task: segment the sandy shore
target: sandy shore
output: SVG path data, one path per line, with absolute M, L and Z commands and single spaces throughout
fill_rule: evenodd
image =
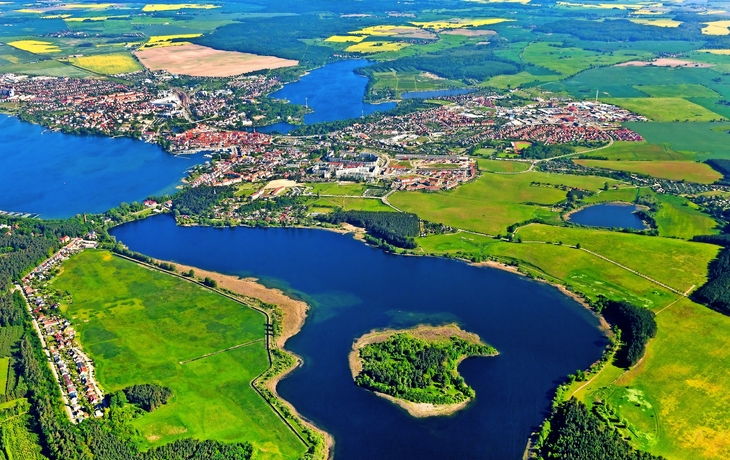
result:
M 175 265 L 180 273 L 187 272 L 192 269 L 196 277 L 201 278 L 209 277 L 217 282 L 219 287 L 229 290 L 242 295 L 256 298 L 268 303 L 275 304 L 283 311 L 282 333 L 275 343 L 282 349 L 287 339 L 297 334 L 303 327 L 309 307 L 305 302 L 286 296 L 281 290 L 268 288 L 259 283 L 256 278 L 241 278 L 231 275 L 227 275 L 173 262 L 168 262 Z
M 382 342 L 396 334 L 406 333 L 420 339 L 432 341 L 456 336 L 468 341 L 482 345 L 486 345 L 476 334 L 463 331 L 456 323 L 440 326 L 421 325 L 414 328 L 397 330 L 391 329 L 375 330 L 358 338 L 353 344 L 352 349 L 348 356 L 350 368 L 353 379 L 362 371 L 362 362 L 359 355 L 359 350 L 366 345 Z M 466 407 L 472 399 L 468 399 L 460 403 L 437 405 L 429 403 L 416 403 L 378 392 L 373 393 L 388 400 L 406 410 L 411 416 L 419 418 L 434 416 L 441 416 L 450 415 Z

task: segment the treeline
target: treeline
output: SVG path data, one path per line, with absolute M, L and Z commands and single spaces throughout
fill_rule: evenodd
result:
M 2 262 L 0 264 L 0 291 L 7 289 L 13 280 L 18 280 L 32 268 L 51 255 L 61 247 L 60 238 L 64 236 L 74 237 L 83 236 L 93 227 L 79 219 L 71 219 L 63 221 L 43 221 L 35 219 L 24 219 L 0 218 L 0 224 L 7 225 L 11 228 L 0 231 L 0 246 L 3 250 Z
M 730 314 L 730 234 L 724 233 L 725 234 L 694 236 L 693 241 L 701 242 L 723 246 L 717 257 L 709 264 L 708 277 L 708 281 L 698 289 L 691 294 L 691 299 L 726 315 Z
M 175 215 L 199 215 L 208 211 L 223 199 L 233 197 L 235 188 L 230 186 L 219 187 L 207 186 L 200 186 L 198 187 L 190 187 L 186 188 L 175 195 L 172 200 L 172 207 Z
M 360 358 L 362 362 L 362 370 L 355 378 L 356 384 L 361 387 L 418 403 L 447 404 L 458 403 L 474 396 L 474 392 L 456 372 L 456 364 L 462 356 L 484 356 L 493 354 L 497 351 L 490 346 L 473 343 L 457 337 L 451 337 L 448 342 L 431 343 L 405 334 L 397 334 L 382 342 L 369 344 L 360 349 Z M 457 390 L 457 395 L 443 389 L 452 386 Z
M 573 148 L 567 145 L 561 144 L 551 144 L 535 143 L 521 150 L 520 153 L 523 158 L 538 159 L 552 158 L 557 156 L 566 155 L 574 152 Z
M 173 396 L 172 389 L 154 384 L 139 384 L 133 385 L 122 390 L 126 398 L 129 402 L 138 406 L 148 412 L 151 412 L 160 406 L 166 404 L 169 399 Z
M 657 328 L 654 313 L 646 308 L 639 307 L 624 301 L 607 300 L 598 308 L 609 323 L 617 327 L 620 331 L 622 345 L 616 353 L 615 364 L 618 366 L 628 368 L 636 364 L 644 355 L 648 341 L 656 336 Z
M 562 19 L 557 21 L 538 26 L 534 31 L 541 33 L 570 34 L 586 41 L 611 42 L 636 41 L 658 41 L 662 40 L 683 41 L 704 41 L 700 27 L 696 24 L 682 24 L 677 28 L 649 27 L 623 19 L 616 19 L 599 23 L 587 20 Z
M 524 65 L 510 60 L 498 57 L 482 46 L 471 45 L 420 55 L 403 57 L 371 66 L 366 68 L 366 72 L 387 72 L 394 69 L 400 71 L 412 71 L 416 70 L 430 72 L 447 79 L 464 81 L 470 83 L 474 81 L 482 81 L 496 75 L 507 74 L 515 74 L 525 69 Z
M 537 450 L 540 459 L 581 460 L 661 460 L 661 458 L 642 451 L 634 450 L 621 436 L 616 430 L 602 423 L 596 415 L 590 412 L 584 404 L 573 398 L 557 407 L 545 423 L 538 443 Z
M 365 228 L 370 235 L 376 238 L 381 239 L 390 244 L 405 249 L 413 249 L 417 247 L 414 237 L 420 235 L 420 221 L 416 214 L 408 213 L 380 212 L 374 211 L 335 211 L 335 212 L 317 217 L 322 221 L 334 224 L 339 224 L 345 222 L 355 226 Z
M 709 159 L 704 162 L 706 163 L 715 170 L 719 172 L 723 175 L 723 178 L 717 181 L 718 184 L 730 185 L 730 160 L 722 159 Z

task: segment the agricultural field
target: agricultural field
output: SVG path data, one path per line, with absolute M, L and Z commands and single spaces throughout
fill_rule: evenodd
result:
M 587 160 L 579 159 L 573 161 L 578 164 L 589 167 L 603 168 L 643 174 L 659 178 L 679 180 L 704 184 L 711 184 L 724 177 L 705 163 L 686 161 L 621 161 Z
M 349 52 L 366 53 L 377 53 L 398 51 L 411 45 L 409 44 L 411 43 L 391 41 L 362 41 L 346 48 L 345 51 Z
M 659 144 L 649 143 L 645 141 L 639 142 L 631 142 L 617 141 L 612 145 L 602 149 L 599 152 L 586 154 L 586 159 L 591 159 L 591 155 L 595 155 L 598 158 L 604 158 L 608 161 L 659 161 L 663 162 L 672 161 L 689 161 L 694 159 L 694 155 L 687 152 L 679 152 L 674 150 L 667 144 Z
M 662 123 L 647 123 L 631 122 L 624 125 L 630 129 L 634 130 L 643 136 L 649 144 L 665 145 L 674 151 L 685 152 L 692 152 L 695 160 L 703 161 L 709 158 L 719 158 L 730 159 L 730 145 L 727 132 L 730 131 L 730 124 L 724 123 L 682 123 L 678 122 Z
M 701 212 L 695 204 L 684 198 L 666 194 L 655 195 L 661 206 L 660 210 L 657 212 L 655 218 L 660 236 L 676 238 L 689 239 L 698 235 L 705 235 L 718 233 L 717 222 L 706 214 Z
M 571 47 L 564 47 L 562 43 L 552 42 L 535 42 L 528 45 L 522 52 L 522 59 L 526 62 L 557 72 L 564 76 L 572 75 L 589 68 L 593 67 L 610 65 L 635 59 L 645 53 L 638 53 L 617 52 L 608 54 Z
M 53 288 L 71 292 L 73 303 L 62 308 L 75 324 L 82 344 L 96 362 L 98 377 L 106 391 L 117 391 L 130 385 L 153 382 L 171 388 L 174 394 L 170 403 L 134 421 L 149 446 L 159 445 L 184 437 L 228 441 L 251 441 L 264 459 L 299 458 L 306 448 L 250 385 L 252 379 L 269 367 L 264 341 L 263 314 L 186 281 L 145 268 L 104 251 L 85 251 L 65 263 L 63 273 L 53 281 Z M 183 362 L 245 342 L 250 345 L 188 362 Z
M 10 357 L 4 357 L 0 359 L 0 395 L 5 395 L 8 379 L 8 374 L 10 370 L 9 368 L 10 364 Z
M 697 84 L 677 84 L 673 85 L 634 85 L 635 88 L 651 97 L 664 98 L 718 98 L 720 95 L 713 90 L 703 85 Z
M 484 174 L 475 181 L 451 191 L 435 193 L 405 192 L 397 192 L 389 197 L 389 202 L 400 209 L 417 214 L 427 220 L 473 231 L 494 235 L 505 232 L 509 225 L 538 217 L 546 219 L 558 219 L 558 213 L 551 210 L 552 205 L 566 199 L 566 191 L 552 185 L 575 187 L 591 190 L 598 190 L 607 182 L 612 185 L 616 181 L 590 176 L 578 176 L 556 175 L 534 172 L 528 172 L 523 174 L 510 175 L 500 174 Z M 540 182 L 546 186 L 531 186 L 531 182 Z
M 451 88 L 462 88 L 466 86 L 461 82 L 442 78 L 426 72 L 412 71 L 398 71 L 394 70 L 389 72 L 373 72 L 374 85 L 372 85 L 373 89 L 392 88 L 397 94 L 410 91 L 424 91 Z
M 19 40 L 8 42 L 7 44 L 18 49 L 35 54 L 39 54 L 58 53 L 62 50 L 52 42 L 37 40 Z
M 683 121 L 698 122 L 725 121 L 724 117 L 701 106 L 681 98 L 671 97 L 653 98 L 612 98 L 604 99 L 604 102 L 622 107 L 644 116 L 654 121 L 661 122 Z
M 480 159 L 476 161 L 478 166 L 481 171 L 496 172 L 506 172 L 513 173 L 526 171 L 530 168 L 530 163 L 524 162 Z
M 209 9 L 220 8 L 220 5 L 206 4 L 147 4 L 143 7 L 142 11 L 147 12 L 170 11 L 175 11 L 183 9 Z
M 98 74 L 107 75 L 123 74 L 142 70 L 142 66 L 130 55 L 125 53 L 116 53 L 112 54 L 104 54 L 71 58 L 68 61 L 75 66 Z
M 188 44 L 184 44 L 176 46 L 169 46 L 155 47 L 138 51 L 134 54 L 148 70 L 166 70 L 171 73 L 194 76 L 217 77 L 227 77 L 267 69 L 273 69 L 296 66 L 299 62 L 270 56 L 260 56 L 248 53 L 242 53 L 231 51 L 222 51 L 200 45 Z
M 312 187 L 311 193 L 314 194 L 335 195 L 339 195 L 362 196 L 364 192 L 368 189 L 368 185 L 357 183 L 321 182 L 323 183 L 306 184 Z
M 370 198 L 327 197 L 316 198 L 312 201 L 308 203 L 309 207 L 312 212 L 328 213 L 333 211 L 338 208 L 347 211 L 353 210 L 358 211 L 374 211 L 395 212 L 392 208 L 384 204 L 380 199 Z
M 701 285 L 706 281 L 707 265 L 717 255 L 719 247 L 713 245 L 683 241 L 678 239 L 622 233 L 603 230 L 551 226 L 540 224 L 530 224 L 519 229 L 518 234 L 524 241 L 559 242 L 573 246 L 579 243 L 582 248 L 590 250 L 659 281 L 682 292 Z

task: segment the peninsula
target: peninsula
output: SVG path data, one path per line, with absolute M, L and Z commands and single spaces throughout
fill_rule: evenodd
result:
M 474 391 L 457 372 L 458 364 L 467 357 L 478 356 L 494 356 L 498 354 L 497 350 L 486 344 L 475 334 L 464 331 L 454 324 L 439 326 L 421 325 L 410 329 L 373 331 L 356 340 L 349 356 L 350 369 L 356 384 L 398 405 L 415 417 L 425 417 L 452 414 L 464 408 L 475 396 Z

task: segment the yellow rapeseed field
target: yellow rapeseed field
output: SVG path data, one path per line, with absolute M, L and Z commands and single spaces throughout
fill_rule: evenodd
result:
M 151 36 L 148 42 L 147 42 L 140 47 L 140 49 L 146 49 L 158 47 L 171 46 L 177 46 L 185 44 L 190 44 L 190 42 L 184 41 L 179 41 L 173 42 L 173 40 L 180 39 L 192 38 L 196 38 L 202 36 L 202 34 L 179 34 L 175 35 Z
M 409 43 L 397 42 L 368 41 L 370 42 L 361 42 L 350 46 L 344 50 L 350 52 L 369 53 L 378 53 L 392 51 L 397 51 L 410 45 Z
M 207 9 L 220 8 L 220 5 L 204 4 L 147 4 L 143 7 L 142 11 L 147 12 L 166 11 L 170 11 L 184 9 Z
M 62 50 L 57 46 L 50 42 L 34 40 L 20 40 L 16 41 L 8 42 L 7 44 L 21 50 L 30 52 L 35 54 L 39 54 L 60 52 Z
M 730 21 L 725 20 L 723 21 L 717 21 L 706 23 L 704 23 L 708 26 L 702 29 L 702 33 L 708 35 L 730 35 L 730 30 L 727 28 L 730 27 Z
M 362 36 L 351 35 L 349 36 L 341 36 L 335 35 L 327 38 L 324 42 L 344 43 L 349 42 L 358 43 L 368 37 Z
M 128 18 L 130 15 L 119 15 L 115 16 L 107 16 L 85 17 L 68 17 L 64 18 L 66 22 L 72 22 L 95 21 L 104 21 L 111 18 Z
M 702 49 L 697 51 L 701 52 L 719 55 L 730 55 L 730 49 Z
M 131 55 L 124 53 L 114 53 L 112 54 L 105 54 L 70 58 L 67 60 L 75 66 L 100 74 L 107 75 L 111 75 L 127 73 L 143 70 L 141 66 Z
M 670 19 L 630 19 L 631 22 L 638 24 L 654 26 L 675 28 L 679 26 L 682 22 Z

